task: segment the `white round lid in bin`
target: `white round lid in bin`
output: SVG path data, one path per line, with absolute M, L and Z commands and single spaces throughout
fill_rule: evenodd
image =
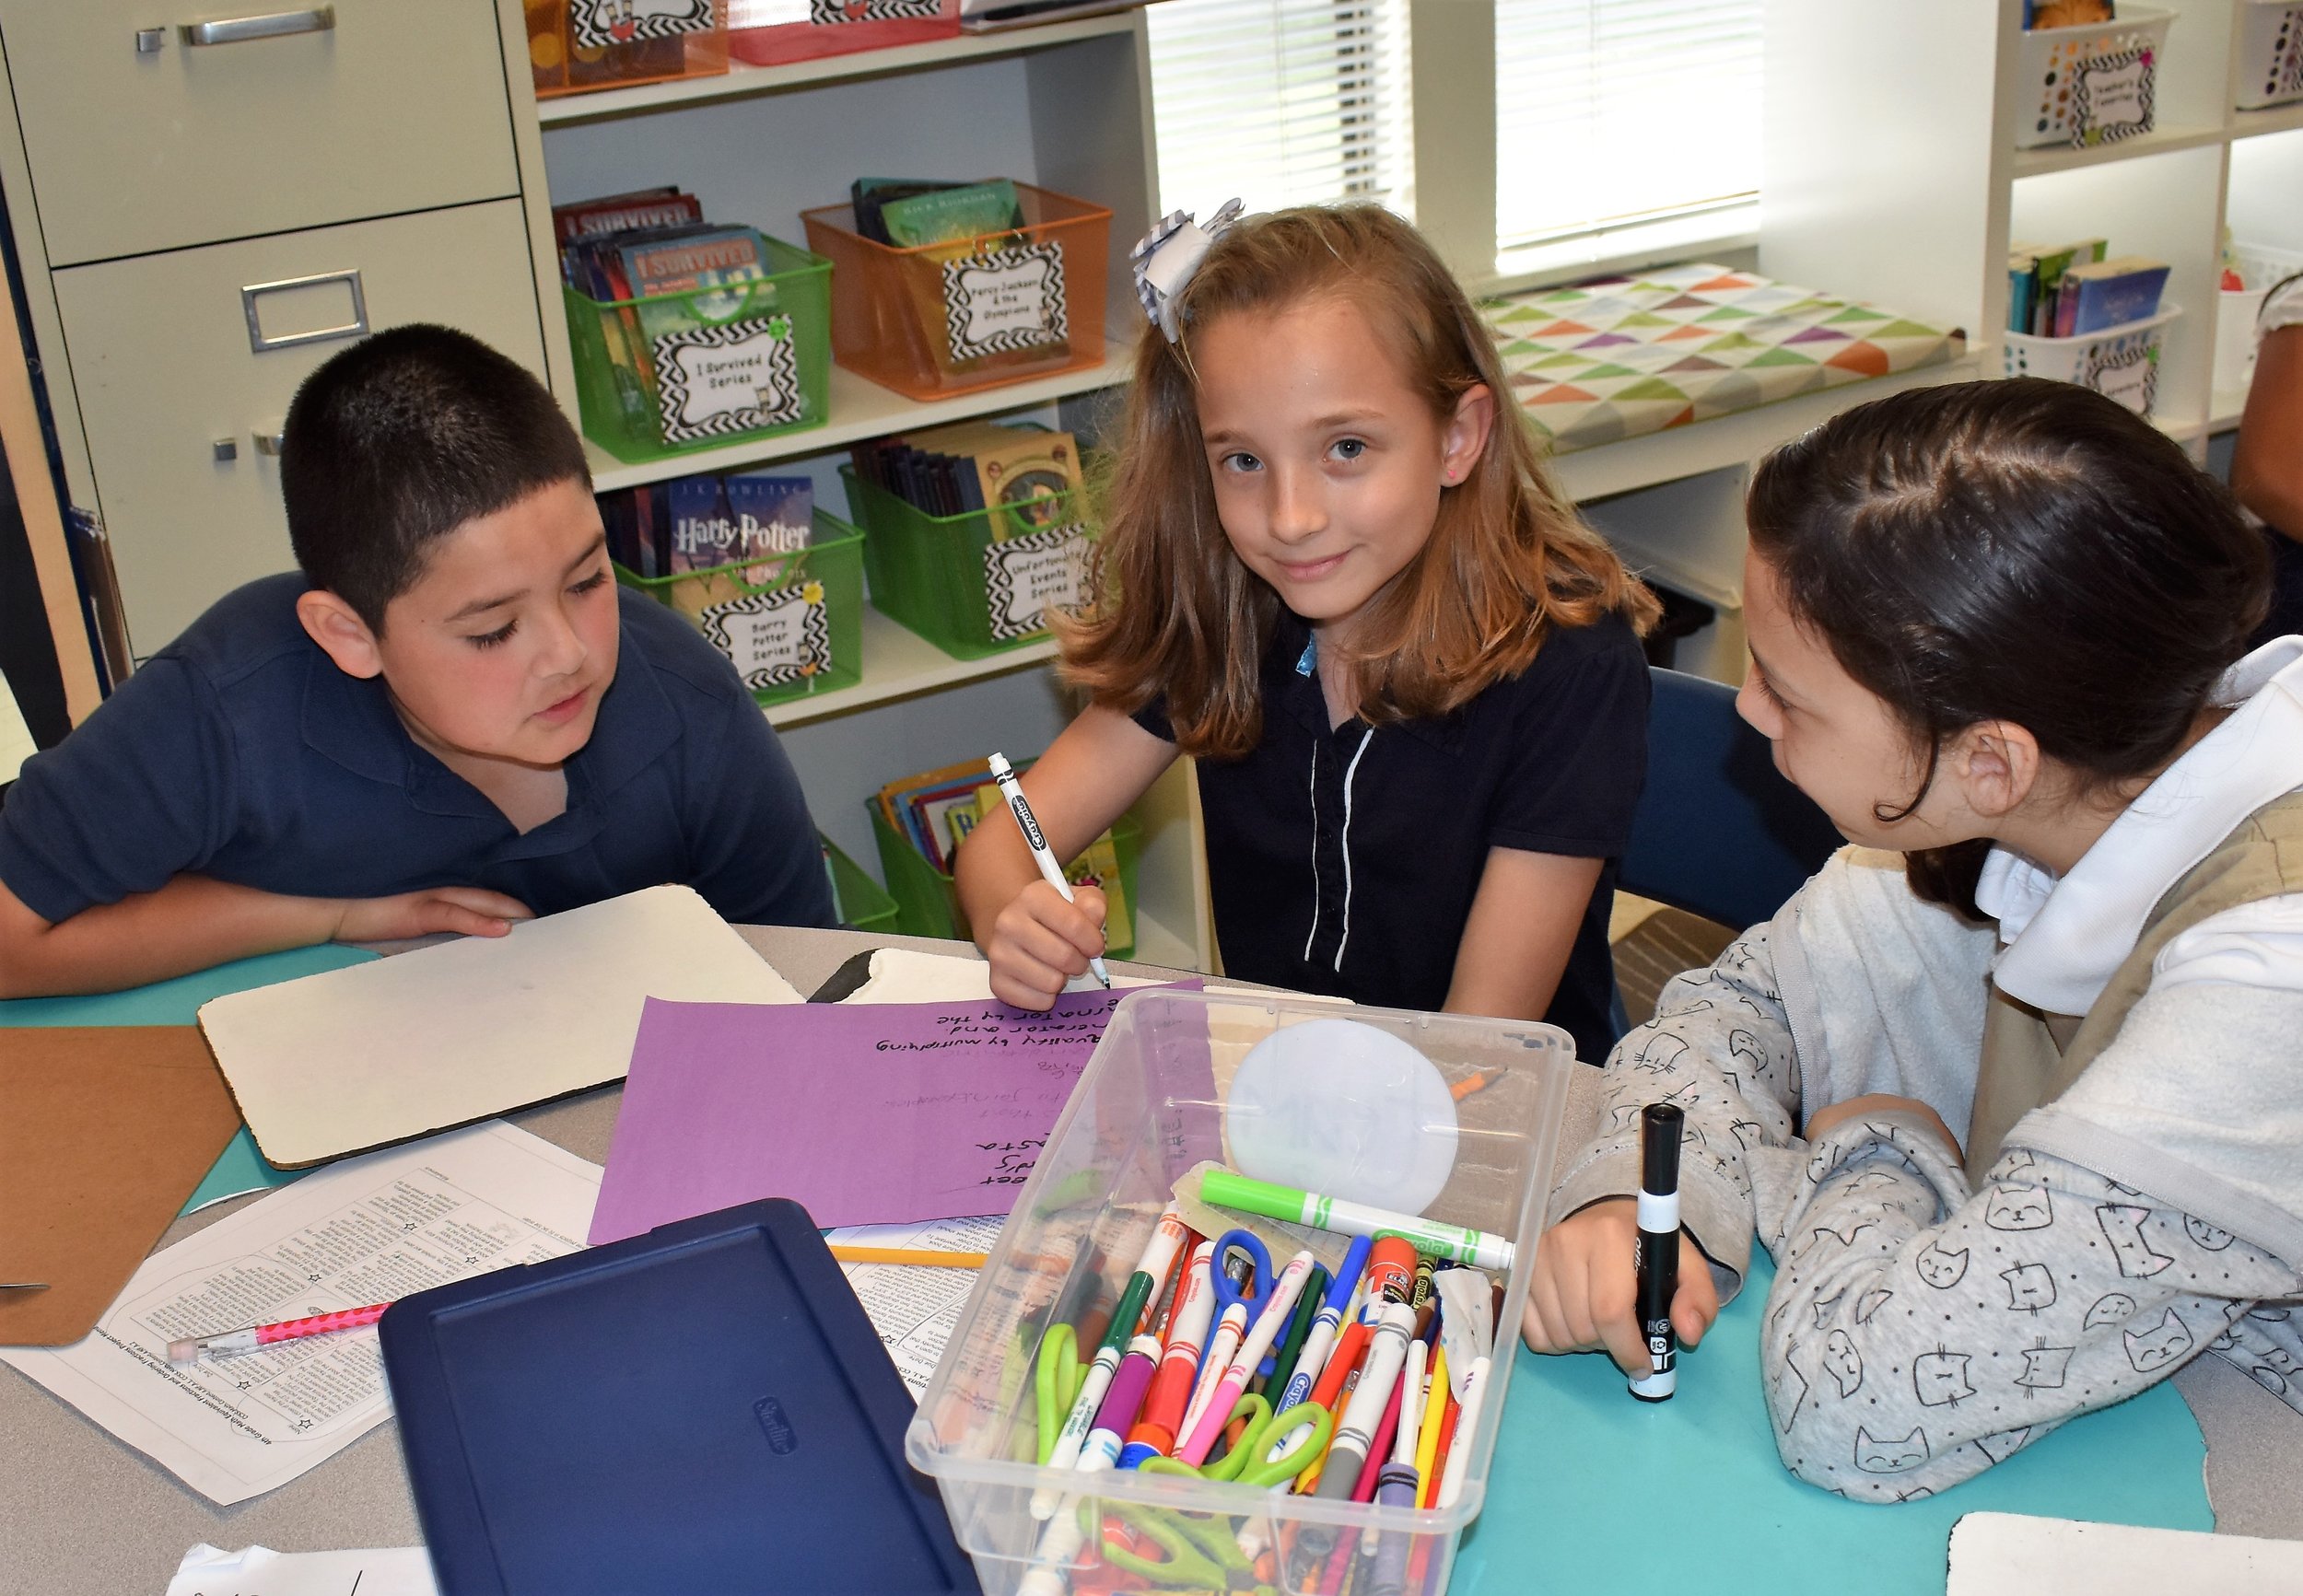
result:
M 1321 1018 L 1282 1027 L 1257 1043 L 1241 1062 L 1226 1102 L 1225 1127 L 1233 1163 L 1249 1177 L 1405 1213 L 1422 1213 L 1441 1193 L 1454 1169 L 1458 1124 L 1453 1096 L 1439 1068 L 1410 1043 L 1377 1027 L 1349 1019 Z

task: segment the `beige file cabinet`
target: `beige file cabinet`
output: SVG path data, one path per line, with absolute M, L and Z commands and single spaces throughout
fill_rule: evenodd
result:
M 551 379 L 567 368 L 540 149 L 525 72 L 507 73 L 507 49 L 525 52 L 517 0 L 0 0 L 0 38 L 14 114 L 0 126 L 0 176 L 73 503 L 101 518 L 133 658 L 149 656 L 233 586 L 292 565 L 272 446 L 302 377 L 361 333 L 418 320 L 462 327 Z
M 366 326 L 450 320 L 541 372 L 544 362 L 521 207 L 516 198 L 64 269 L 53 279 L 131 635 L 139 648 L 180 632 L 220 592 L 293 565 L 273 449 L 290 399 L 302 378 Z
M 48 260 L 58 266 L 519 193 L 520 186 L 494 9 L 474 0 L 11 0 L 0 15 Z

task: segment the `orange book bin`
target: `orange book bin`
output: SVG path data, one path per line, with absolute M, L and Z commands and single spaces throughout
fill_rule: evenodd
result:
M 894 249 L 856 233 L 852 207 L 845 204 L 801 212 L 810 250 L 832 261 L 832 346 L 834 362 L 912 399 L 930 400 L 1099 365 L 1104 360 L 1105 296 L 1111 212 L 1105 207 L 1020 182 L 1016 186 L 1024 225 L 1019 229 L 926 246 Z
M 727 0 L 524 0 L 524 13 L 535 93 L 542 98 L 694 76 L 724 74 L 728 68 Z

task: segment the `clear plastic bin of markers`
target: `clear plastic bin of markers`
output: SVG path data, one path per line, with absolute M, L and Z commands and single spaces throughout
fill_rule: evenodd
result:
M 1023 1189 L 906 1437 L 909 1462 L 937 1481 L 953 1524 L 988 1596 L 1056 1591 L 1090 1596 L 1115 1590 L 1272 1589 L 1296 1596 L 1371 1589 L 1384 1536 L 1406 1538 L 1402 1591 L 1422 1596 L 1444 1590 L 1460 1532 L 1481 1509 L 1525 1295 L 1575 1059 L 1570 1037 L 1549 1025 L 1163 989 L 1131 995 L 1120 1005 Z M 1251 1048 L 1284 1027 L 1344 1016 L 1412 1044 L 1448 1082 L 1456 1117 L 1454 1159 L 1438 1196 L 1421 1209 L 1432 1219 L 1511 1237 L 1516 1252 L 1505 1283 L 1491 1383 L 1470 1437 L 1461 1493 L 1447 1509 L 1353 1503 L 1193 1477 L 1130 1471 L 1087 1474 L 1038 1467 L 1035 1362 L 1047 1328 L 1061 1322 L 1075 1328 L 1081 1360 L 1091 1360 L 1177 1177 L 1206 1160 L 1227 1161 L 1226 1112 L 1232 1082 Z M 1049 1524 L 1072 1514 L 1081 1549 L 1060 1567 L 1046 1556 Z M 1350 1238 L 1319 1231 L 1309 1243 L 1332 1270 Z M 1145 1584 L 1145 1559 L 1182 1558 Z M 1043 1490 L 1057 1517 L 1043 1522 L 1031 1505 Z M 1320 1073 L 1315 1056 L 1298 1067 L 1315 1091 Z

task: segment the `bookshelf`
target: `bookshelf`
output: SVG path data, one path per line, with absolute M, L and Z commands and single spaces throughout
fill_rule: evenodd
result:
M 2183 310 L 2166 333 L 2155 422 L 2200 454 L 2209 435 L 2236 426 L 2244 395 L 2211 390 L 2221 234 L 2227 224 L 2240 240 L 2303 250 L 2303 105 L 2237 111 L 2242 0 L 2151 0 L 2174 15 L 2158 66 L 2154 131 L 2091 149 L 2015 147 L 2015 125 L 2028 87 L 2019 79 L 2020 0 L 1946 0 L 1904 8 L 1844 7 L 1821 0 L 1773 0 L 1767 17 L 1767 208 L 1759 250 L 1762 272 L 1892 305 L 1922 319 L 1965 327 L 1986 375 L 2000 371 L 2006 290 L 2003 265 L 2010 239 L 2105 236 L 2113 253 L 2155 254 L 2173 266 L 2166 296 Z

